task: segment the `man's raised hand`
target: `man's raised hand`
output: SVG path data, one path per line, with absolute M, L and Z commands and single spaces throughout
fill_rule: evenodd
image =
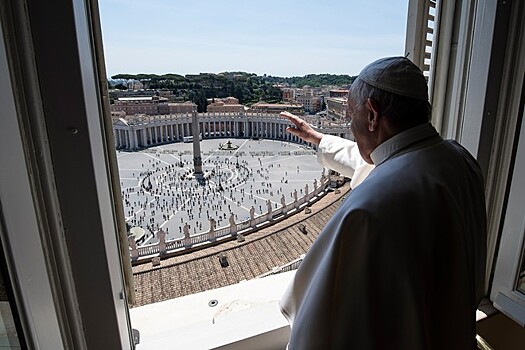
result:
M 296 116 L 288 112 L 281 112 L 280 116 L 284 117 L 291 121 L 294 125 L 294 127 L 287 127 L 286 131 L 298 137 L 307 142 L 310 142 L 314 144 L 319 145 L 320 141 L 324 134 L 314 130 L 310 125 L 303 120 Z

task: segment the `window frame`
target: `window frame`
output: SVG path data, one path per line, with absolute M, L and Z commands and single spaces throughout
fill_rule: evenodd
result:
M 0 159 L 2 164 L 0 198 L 2 204 L 0 233 L 26 342 L 31 349 L 82 349 L 95 348 L 134 349 L 128 306 L 133 294 L 126 271 L 130 271 L 129 258 L 119 252 L 127 252 L 123 215 L 118 208 L 122 205 L 118 185 L 115 155 L 108 151 L 112 145 L 111 119 L 104 89 L 106 85 L 99 25 L 97 3 L 93 0 L 59 0 L 49 3 L 36 0 L 9 0 L 0 3 L 0 68 L 9 83 L 1 87 L 0 99 L 6 110 L 2 118 Z
M 509 188 L 509 196 L 507 204 L 507 209 L 505 213 L 501 235 L 501 239 L 494 274 L 491 297 L 495 307 L 517 322 L 521 327 L 525 326 L 525 294 L 517 290 L 517 283 L 521 266 L 521 262 L 524 257 L 525 233 L 525 138 L 518 136 L 525 135 L 525 123 L 523 123 L 523 116 L 525 113 L 522 100 L 521 109 L 521 127 L 517 137 L 518 142 L 511 181 Z

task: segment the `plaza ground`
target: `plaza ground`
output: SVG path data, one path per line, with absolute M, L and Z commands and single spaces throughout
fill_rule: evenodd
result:
M 183 231 L 186 223 L 191 235 L 207 232 L 210 227 L 209 219 L 213 218 L 217 224 L 217 228 L 229 225 L 232 218 L 236 223 L 249 219 L 252 206 L 256 216 L 267 213 L 268 207 L 277 208 L 283 204 L 292 202 L 295 196 L 302 197 L 306 191 L 311 192 L 319 181 L 323 173 L 323 168 L 317 161 L 315 151 L 302 145 L 282 141 L 268 140 L 234 139 L 213 139 L 200 142 L 201 154 L 205 181 L 199 181 L 193 174 L 193 143 L 175 143 L 158 146 L 135 152 L 117 151 L 120 178 L 126 221 L 130 226 L 138 226 L 146 229 L 147 234 L 139 244 L 155 243 L 157 239 L 154 233 L 161 229 L 167 233 L 166 240 L 184 238 Z M 230 140 L 234 149 L 225 151 L 219 148 Z

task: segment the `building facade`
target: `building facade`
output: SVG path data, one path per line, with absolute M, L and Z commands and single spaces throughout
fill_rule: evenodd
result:
M 193 106 L 192 102 L 176 103 L 169 102 L 168 97 L 154 96 L 139 96 L 137 97 L 119 97 L 110 107 L 111 112 L 123 112 L 127 115 L 143 114 L 148 115 L 156 115 L 178 113 L 191 113 Z
M 285 104 L 272 104 L 263 102 L 259 102 L 252 105 L 251 108 L 254 112 L 269 113 L 279 113 L 285 111 L 287 111 L 293 114 L 300 115 L 304 114 L 304 106 L 300 104 L 291 103 Z
M 281 140 L 314 146 L 287 132 L 286 128 L 290 126 L 290 122 L 276 114 L 243 111 L 239 113 L 198 113 L 199 130 L 204 139 L 226 137 L 249 138 L 261 138 Z M 166 143 L 181 142 L 188 136 L 192 136 L 192 113 L 178 114 L 154 116 L 139 115 L 130 117 L 114 119 L 113 123 L 114 143 L 117 149 L 135 150 Z M 313 121 L 307 120 L 314 128 L 324 133 L 351 138 L 351 134 L 347 125 L 339 124 L 325 124 L 313 125 Z
M 208 99 L 207 112 L 210 113 L 239 113 L 245 110 L 246 106 L 239 104 L 239 99 L 232 97 L 225 97 L 227 98 L 222 98 Z
M 330 98 L 326 98 L 326 105 L 327 115 L 332 118 L 339 119 L 345 118 L 347 109 L 347 100 L 345 96 L 345 98 L 339 97 L 328 97 Z

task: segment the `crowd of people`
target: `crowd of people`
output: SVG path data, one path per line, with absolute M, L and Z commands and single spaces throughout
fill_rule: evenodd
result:
M 253 206 L 257 216 L 268 212 L 268 203 L 275 209 L 282 206 L 283 200 L 288 203 L 294 201 L 294 191 L 303 194 L 305 182 L 317 181 L 311 173 L 304 174 L 304 181 L 297 181 L 288 185 L 288 170 L 281 171 L 281 162 L 274 161 L 283 157 L 276 152 L 258 149 L 253 151 L 252 146 L 260 148 L 258 144 L 249 146 L 249 152 L 236 151 L 237 153 L 220 151 L 208 155 L 203 162 L 203 174 L 197 175 L 193 173 L 193 163 L 190 157 L 183 159 L 175 157 L 174 152 L 158 150 L 153 154 L 149 149 L 147 161 L 140 161 L 140 171 L 132 172 L 131 176 L 137 185 L 125 187 L 121 182 L 126 221 L 130 227 L 143 227 L 146 232 L 146 238 L 142 244 L 157 243 L 156 233 L 161 229 L 167 234 L 167 239 L 182 238 L 184 234 L 183 229 L 186 223 L 191 235 L 209 231 L 211 217 L 218 227 L 228 226 L 231 214 L 236 222 L 250 220 L 250 210 Z M 300 166 L 286 167 L 301 177 Z M 300 148 L 301 155 L 305 155 L 306 151 Z M 313 156 L 314 151 L 310 150 L 309 154 Z

